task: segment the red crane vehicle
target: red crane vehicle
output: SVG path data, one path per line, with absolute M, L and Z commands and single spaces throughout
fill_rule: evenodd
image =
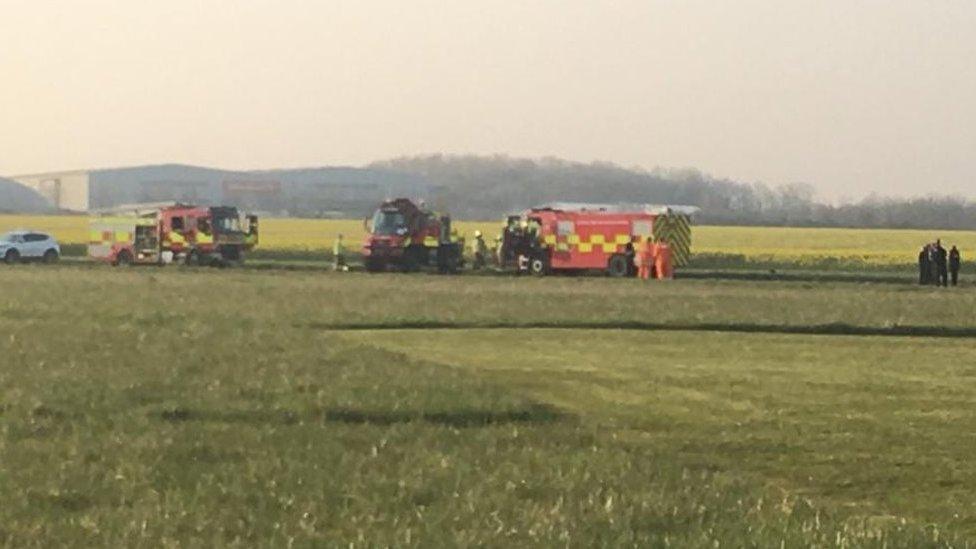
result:
M 691 216 L 698 208 L 686 206 L 614 205 L 558 203 L 531 208 L 518 215 L 509 216 L 503 229 L 501 259 L 501 265 L 540 275 L 558 272 L 587 271 L 602 271 L 614 277 L 634 276 L 635 272 L 633 261 L 635 245 L 648 239 L 667 240 L 673 251 L 674 266 L 685 265 L 690 257 L 691 230 Z
M 258 241 L 258 218 L 254 215 L 243 215 L 234 207 L 221 206 L 209 207 L 174 203 L 161 205 L 145 205 L 119 208 L 107 213 L 97 214 L 91 218 L 88 252 L 91 258 L 117 265 L 141 264 L 162 265 L 174 262 L 181 262 L 188 265 L 226 265 L 243 263 L 245 252 L 256 246 Z
M 373 215 L 372 220 L 364 220 L 364 227 L 368 234 L 362 250 L 366 271 L 379 272 L 390 270 L 415 271 L 427 268 L 434 268 L 443 273 L 457 273 L 463 264 L 463 241 L 451 227 L 451 217 L 435 213 L 409 199 L 398 198 L 383 202 Z

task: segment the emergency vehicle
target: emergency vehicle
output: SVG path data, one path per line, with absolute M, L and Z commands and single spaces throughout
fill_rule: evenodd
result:
M 671 248 L 674 266 L 686 265 L 690 257 L 691 233 L 691 217 L 699 208 L 690 206 L 619 205 L 556 203 L 532 208 L 518 215 L 508 216 L 503 232 L 501 257 L 503 265 L 540 275 L 556 272 L 598 270 L 615 277 L 632 276 L 635 272 L 633 265 L 634 247 L 650 238 L 656 241 L 667 240 Z
M 144 205 L 119 208 L 107 213 L 97 214 L 91 218 L 88 252 L 91 258 L 117 265 L 140 264 L 162 265 L 174 262 L 181 262 L 188 265 L 222 265 L 242 263 L 246 252 L 258 244 L 258 218 L 253 215 L 242 215 L 236 208 L 224 206 L 210 207 L 172 203 L 160 205 Z
M 452 228 L 450 216 L 435 213 L 407 198 L 398 198 L 383 202 L 370 220 L 363 220 L 367 236 L 362 249 L 366 270 L 370 272 L 380 272 L 388 270 L 414 271 L 433 266 L 442 273 L 457 273 L 463 263 L 464 242 Z

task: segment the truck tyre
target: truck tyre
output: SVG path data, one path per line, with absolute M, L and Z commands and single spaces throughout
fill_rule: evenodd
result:
M 120 266 L 124 267 L 132 265 L 133 259 L 131 253 L 126 250 L 123 250 L 118 253 L 115 260 L 113 264 L 115 266 Z
M 20 261 L 20 253 L 15 249 L 11 249 L 7 251 L 4 257 L 4 261 L 8 264 L 14 264 Z
M 409 246 L 404 250 L 403 261 L 402 263 L 404 272 L 415 272 L 428 263 L 427 251 L 426 248 L 418 246 Z
M 626 277 L 630 271 L 626 255 L 615 254 L 611 257 L 608 263 L 607 272 L 611 277 Z
M 44 253 L 43 258 L 44 263 L 51 264 L 55 263 L 59 260 L 59 256 L 58 252 L 54 249 L 49 249 Z
M 367 272 L 372 273 L 382 272 L 384 270 L 384 266 L 381 261 L 370 259 L 365 260 L 365 268 Z
M 530 273 L 536 276 L 543 276 L 548 274 L 548 265 L 544 258 L 540 257 L 530 257 L 528 268 Z

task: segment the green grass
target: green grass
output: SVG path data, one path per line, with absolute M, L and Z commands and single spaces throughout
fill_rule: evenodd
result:
M 908 285 L 694 280 L 652 285 L 606 279 L 334 275 L 315 272 L 134 269 L 36 265 L 0 269 L 0 491 L 0 544 L 8 546 L 298 545 L 389 546 L 715 546 L 962 546 L 976 532 L 973 453 L 976 299 L 970 288 L 945 291 Z

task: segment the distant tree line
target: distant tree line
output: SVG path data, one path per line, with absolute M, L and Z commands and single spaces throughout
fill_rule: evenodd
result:
M 447 209 L 460 219 L 495 219 L 528 206 L 557 201 L 613 203 L 648 203 L 693 205 L 702 208 L 698 223 L 708 224 L 833 227 L 948 229 L 976 229 L 976 204 L 960 197 L 942 196 L 902 199 L 871 196 L 858 202 L 836 206 L 816 202 L 813 187 L 802 183 L 772 187 L 761 183 L 744 183 L 709 176 L 693 169 L 657 169 L 625 168 L 611 163 L 599 162 L 587 164 L 549 158 L 536 160 L 496 156 L 465 156 L 432 155 L 400 158 L 375 163 L 369 167 L 422 176 L 431 182 L 433 206 Z

